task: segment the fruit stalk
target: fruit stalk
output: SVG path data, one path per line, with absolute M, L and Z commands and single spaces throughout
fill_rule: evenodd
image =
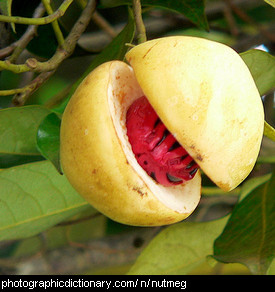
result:
M 138 44 L 145 42 L 147 39 L 145 26 L 143 22 L 142 16 L 142 12 L 140 0 L 133 0 L 133 7 L 134 17 L 136 25 L 137 33 L 137 38 Z

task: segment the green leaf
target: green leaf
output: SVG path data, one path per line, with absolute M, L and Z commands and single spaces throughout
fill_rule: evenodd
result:
M 241 187 L 241 190 L 239 196 L 239 203 L 255 189 L 261 185 L 269 181 L 271 177 L 271 174 L 268 174 L 257 177 L 254 177 L 245 181 Z
M 205 8 L 204 1 L 198 0 L 173 0 L 175 1 L 167 0 L 142 0 L 141 2 L 142 6 L 149 6 L 156 7 L 169 10 L 180 13 L 184 15 L 191 21 L 200 28 L 207 30 L 209 30 L 208 23 L 204 11 Z M 106 8 L 124 5 L 132 5 L 132 0 L 101 0 L 100 3 L 101 7 Z
M 187 274 L 204 263 L 208 262 L 208 256 L 213 253 L 213 242 L 222 231 L 229 217 L 225 217 L 218 220 L 200 223 L 198 222 L 185 222 L 176 224 L 166 228 L 154 238 L 142 252 L 129 272 L 131 274 L 169 275 L 176 274 Z
M 238 204 L 236 205 L 228 222 L 222 234 L 216 239 L 214 246 L 214 258 L 225 263 L 240 263 L 246 265 L 253 274 L 265 274 L 275 255 L 275 224 L 274 226 L 275 218 L 275 172 L 268 181 L 261 184 L 257 187 Z
M 268 269 L 267 274 L 268 275 L 273 275 L 274 277 L 275 273 L 275 260 L 274 258 Z
M 255 49 L 253 49 L 240 54 L 240 55 L 248 67 L 252 75 L 260 94 L 260 95 L 264 95 L 269 91 L 275 88 L 275 57 L 264 51 Z M 274 128 L 265 121 L 264 128 L 264 135 L 273 141 L 275 141 L 275 132 Z
M 115 60 L 123 60 L 126 53 L 128 49 L 127 43 L 131 43 L 134 37 L 135 31 L 135 26 L 134 21 L 133 14 L 131 10 L 129 10 L 129 17 L 127 25 L 124 28 L 101 53 L 96 56 L 88 68 L 84 73 L 73 85 L 70 91 L 67 96 L 67 99 L 60 105 L 53 110 L 58 113 L 63 112 L 69 100 L 73 94 L 76 89 L 87 75 L 94 69 L 101 64 L 108 61 Z
M 36 254 L 40 252 L 42 248 L 47 249 L 47 251 L 70 245 L 73 242 L 86 242 L 94 238 L 102 237 L 107 234 L 105 234 L 106 216 L 97 216 L 98 212 L 95 208 L 90 207 L 66 220 L 47 230 L 43 231 L 43 236 L 46 240 L 46 247 L 45 242 L 41 241 L 41 237 L 40 234 L 21 240 L 15 242 L 19 243 L 14 250 L 10 252 L 9 256 L 14 258 L 20 258 L 28 256 L 32 254 Z
M 269 4 L 273 7 L 275 8 L 275 0 L 264 0 L 265 2 Z
M 32 163 L 19 166 L 0 171 L 0 240 L 4 240 L 17 239 L 29 237 L 41 232 L 74 215 L 91 206 L 79 196 L 69 183 L 65 176 L 60 175 L 49 161 L 42 162 Z
M 275 129 L 265 121 L 264 126 L 264 135 L 270 139 L 271 140 L 275 142 Z
M 39 161 L 44 160 L 44 157 L 40 155 L 28 155 L 22 154 L 24 155 L 18 154 L 1 154 L 0 152 L 0 170 L 3 169 L 15 166 L 20 165 L 27 163 L 35 162 Z
M 260 95 L 264 95 L 269 91 L 275 88 L 275 57 L 264 51 L 255 49 L 254 49 L 241 53 L 240 55 L 248 67 L 253 77 L 260 94 Z
M 36 147 L 36 136 L 37 130 L 39 125 L 46 115 L 47 115 L 51 112 L 47 109 L 40 106 L 24 106 L 26 107 L 10 108 L 0 110 L 0 154 L 39 155 L 39 153 Z
M 55 113 L 51 113 L 43 120 L 39 127 L 37 134 L 37 146 L 41 154 L 47 159 L 52 162 L 54 166 L 55 166 L 59 173 L 62 173 L 60 163 L 60 157 L 59 153 L 60 145 L 60 130 L 61 120 Z

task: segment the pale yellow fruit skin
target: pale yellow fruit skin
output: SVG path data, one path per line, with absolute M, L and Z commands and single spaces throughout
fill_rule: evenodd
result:
M 232 190 L 243 181 L 252 170 L 258 155 L 263 134 L 264 120 L 264 113 L 261 99 L 250 72 L 238 54 L 230 48 L 222 44 L 200 38 L 178 36 L 157 39 L 146 42 L 133 48 L 127 53 L 126 58 L 133 69 L 140 85 L 148 99 L 166 126 L 181 144 L 197 162 L 206 174 L 221 188 L 226 191 Z
M 163 205 L 149 189 L 143 181 L 129 164 L 121 147 L 121 145 L 114 128 L 113 122 L 110 116 L 107 97 L 110 74 L 112 66 L 116 66 L 116 61 L 103 64 L 90 73 L 78 88 L 66 108 L 62 118 L 61 131 L 61 146 L 60 151 L 62 168 L 68 179 L 75 189 L 92 205 L 101 212 L 114 220 L 125 224 L 143 226 L 153 226 L 170 224 L 184 219 L 191 213 L 178 213 Z M 200 187 L 200 175 L 196 175 L 197 185 Z M 123 65 L 129 67 L 124 62 Z M 200 188 L 195 191 L 200 192 Z

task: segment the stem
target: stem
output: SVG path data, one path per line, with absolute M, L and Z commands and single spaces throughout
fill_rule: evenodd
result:
M 92 16 L 92 20 L 102 29 L 112 38 L 116 37 L 117 33 L 116 32 L 112 27 L 107 21 L 107 20 L 100 15 L 97 11 L 95 11 Z
M 15 62 L 17 58 L 36 34 L 38 26 L 34 25 L 30 25 L 25 32 L 21 37 L 20 39 L 14 42 L 7 47 L 0 50 L 0 59 L 2 59 L 11 54 L 12 54 L 9 58 L 9 62 L 13 63 Z M 33 16 L 33 18 L 37 18 L 42 17 L 45 11 L 45 9 L 42 3 L 41 2 L 35 10 Z
M 253 26 L 265 37 L 272 42 L 275 42 L 275 37 L 274 33 L 269 31 L 264 27 L 256 22 L 243 10 L 230 0 L 227 0 L 228 5 L 229 5 L 234 13 L 244 21 Z
M 8 60 L 4 61 L 0 61 L 0 70 L 7 70 L 11 71 L 15 73 L 22 73 L 26 72 L 31 71 L 29 67 L 25 64 L 18 65 L 14 64 L 13 64 Z
M 58 49 L 51 59 L 45 62 L 39 62 L 34 58 L 30 58 L 26 60 L 25 64 L 13 64 L 8 60 L 4 61 L 0 61 L 0 70 L 7 70 L 11 71 L 15 73 L 22 73 L 30 71 L 34 72 L 39 73 L 47 71 L 51 71 L 57 68 L 61 62 L 72 54 L 75 48 L 77 42 L 79 38 L 85 30 L 87 26 L 91 19 L 93 12 L 95 8 L 95 0 L 90 0 L 87 5 L 80 17 L 72 29 L 70 33 L 63 44 L 62 49 Z
M 235 19 L 232 12 L 232 8 L 230 6 L 230 0 L 225 0 L 225 4 L 224 13 L 225 18 L 228 23 L 230 31 L 233 36 L 238 36 L 239 32 L 239 30 Z
M 133 7 L 134 17 L 136 25 L 137 33 L 137 38 L 138 44 L 145 42 L 146 42 L 147 39 L 146 34 L 146 30 L 143 22 L 142 15 L 141 5 L 140 0 L 133 0 Z
M 54 20 L 52 23 L 53 30 L 54 30 L 57 41 L 60 46 L 62 46 L 64 42 L 64 38 L 58 23 L 58 20 Z M 48 14 L 49 15 L 53 14 L 53 12 L 52 8 L 50 4 L 50 0 L 42 0 L 44 6 Z
M 5 90 L 1 90 L 0 92 L 0 96 L 7 96 L 17 94 L 25 91 L 27 89 L 24 87 L 22 88 L 13 89 Z
M 73 1 L 74 0 L 64 0 L 64 1 L 56 11 L 50 15 L 46 17 L 36 18 L 27 18 L 23 17 L 13 16 L 0 15 L 0 22 L 5 22 L 22 24 L 31 25 L 44 25 L 50 23 L 54 21 L 60 17 L 63 16 L 67 9 Z
M 28 59 L 24 64 L 18 65 L 12 64 L 7 61 L 0 61 L 0 68 L 8 69 L 16 73 L 20 73 L 30 71 L 34 72 L 41 73 L 38 77 L 25 87 L 25 91 L 20 92 L 14 97 L 13 102 L 16 105 L 22 105 L 26 102 L 27 98 L 53 74 L 62 61 L 69 57 L 73 52 L 76 46 L 78 40 L 85 30 L 90 21 L 96 6 L 96 0 L 89 0 L 85 8 L 69 34 L 62 45 L 62 49 L 58 49 L 51 59 L 45 62 L 40 62 L 33 58 Z
M 15 47 L 13 52 L 11 56 L 8 58 L 9 62 L 14 63 L 22 52 L 37 33 L 38 26 L 34 25 L 30 25 L 20 39 L 15 43 Z M 33 16 L 33 18 L 38 18 L 42 16 L 45 12 L 45 9 L 41 2 L 38 7 L 35 10 Z
M 30 95 L 32 94 L 43 84 L 55 73 L 55 70 L 47 72 L 44 72 L 40 74 L 33 80 L 29 84 L 24 87 L 19 89 L 14 89 L 17 90 L 19 91 L 14 93 L 16 94 L 15 95 L 12 101 L 14 105 L 19 106 L 20 106 L 24 105 Z

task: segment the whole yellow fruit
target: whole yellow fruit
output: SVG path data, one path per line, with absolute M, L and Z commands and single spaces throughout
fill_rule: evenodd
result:
M 114 220 L 125 224 L 144 226 L 166 225 L 182 220 L 191 214 L 199 203 L 201 190 L 201 179 L 199 170 L 192 179 L 182 184 L 166 187 L 160 184 L 150 177 L 138 163 L 128 139 L 126 125 L 126 113 L 132 103 L 144 94 L 166 127 L 212 181 L 225 191 L 231 190 L 241 183 L 252 170 L 259 152 L 264 126 L 264 113 L 260 96 L 248 69 L 237 53 L 227 46 L 208 40 L 192 37 L 167 37 L 146 42 L 135 47 L 127 53 L 126 58 L 130 65 L 120 61 L 107 62 L 101 65 L 88 75 L 75 92 L 63 114 L 61 129 L 61 162 L 63 170 L 73 187 L 92 205 L 101 212 Z

